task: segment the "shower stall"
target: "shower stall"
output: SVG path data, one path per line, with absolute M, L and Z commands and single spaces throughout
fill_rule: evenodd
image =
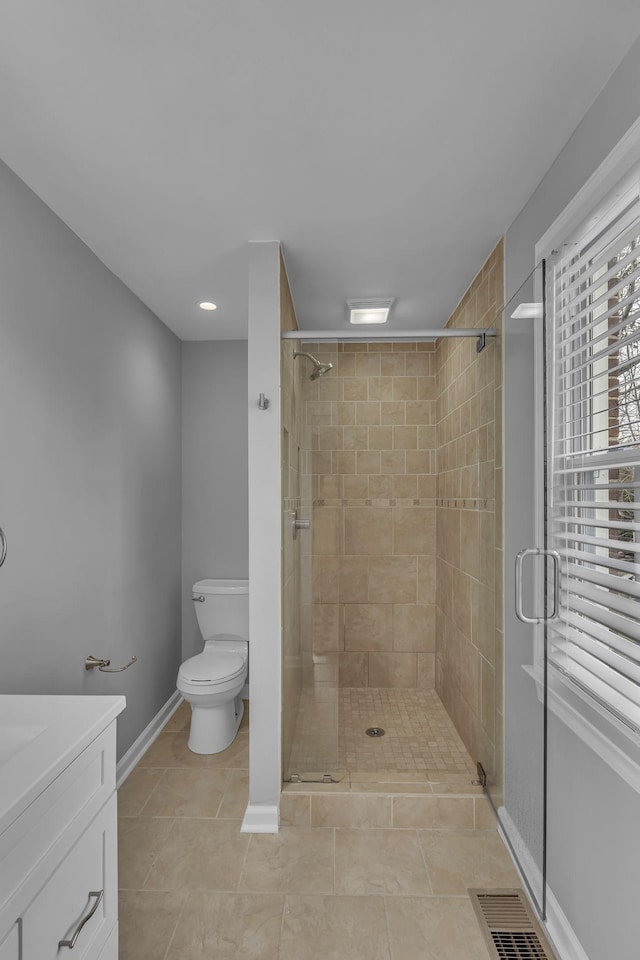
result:
M 396 782 L 468 784 L 478 776 L 476 761 L 495 786 L 501 775 L 500 693 L 502 552 L 501 547 L 501 350 L 499 298 L 501 263 L 488 261 L 472 303 L 464 301 L 444 331 L 394 335 L 394 340 L 290 331 L 281 340 L 283 658 L 282 755 L 284 781 L 368 784 Z

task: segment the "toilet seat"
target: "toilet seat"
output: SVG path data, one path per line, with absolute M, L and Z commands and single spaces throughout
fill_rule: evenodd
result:
M 242 674 L 246 668 L 246 661 L 239 653 L 220 651 L 206 651 L 186 660 L 181 666 L 179 672 L 179 678 L 189 682 L 212 685 L 232 680 Z

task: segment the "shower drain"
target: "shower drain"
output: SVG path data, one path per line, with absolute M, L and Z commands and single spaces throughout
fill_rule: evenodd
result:
M 385 730 L 379 727 L 374 727 L 369 728 L 365 731 L 368 736 L 373 738 L 377 738 L 381 737 L 385 735 Z

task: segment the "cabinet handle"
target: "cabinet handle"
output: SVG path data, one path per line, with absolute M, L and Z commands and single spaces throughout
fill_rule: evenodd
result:
M 92 898 L 97 898 L 95 903 L 91 909 L 80 921 L 71 938 L 66 940 L 59 941 L 58 947 L 67 947 L 73 949 L 84 926 L 88 921 L 94 915 L 103 899 L 104 894 L 104 890 L 98 891 L 90 891 L 88 895 L 90 900 Z

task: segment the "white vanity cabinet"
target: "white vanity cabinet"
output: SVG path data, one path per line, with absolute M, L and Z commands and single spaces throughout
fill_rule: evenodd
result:
M 71 752 L 63 769 L 53 768 L 55 774 L 28 796 L 19 813 L 0 834 L 0 960 L 63 960 L 68 955 L 71 960 L 117 960 L 117 812 L 115 786 L 115 755 L 116 723 L 112 708 L 104 718 L 105 725 L 95 724 L 88 734 L 92 739 L 78 735 L 76 749 Z M 124 707 L 123 698 L 81 698 L 76 700 L 121 701 Z
M 52 960 L 73 949 L 71 957 L 86 960 L 99 957 L 117 919 L 117 872 L 115 859 L 117 847 L 116 822 L 116 799 L 114 794 L 76 842 L 22 916 L 22 957 L 26 960 Z

